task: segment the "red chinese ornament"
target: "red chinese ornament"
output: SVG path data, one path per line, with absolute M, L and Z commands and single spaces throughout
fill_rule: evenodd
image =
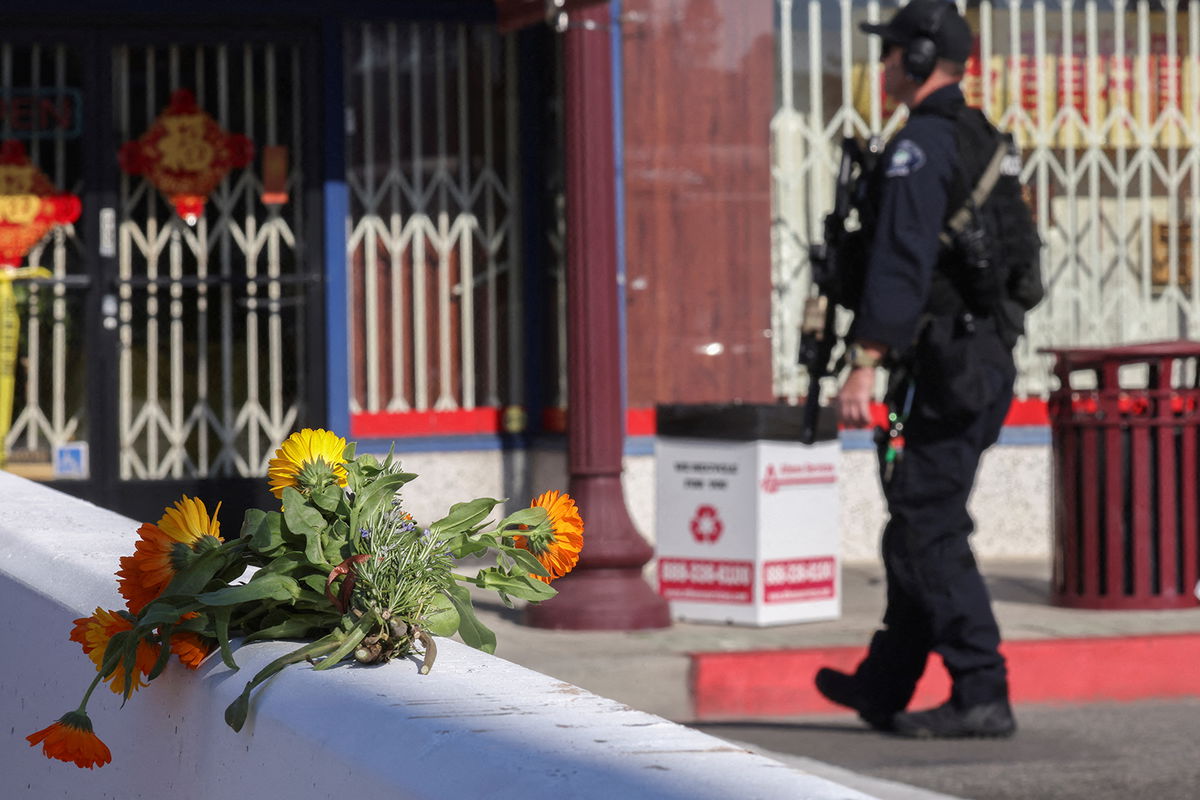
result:
M 144 175 L 173 205 L 178 215 L 190 225 L 200 216 L 208 197 L 231 169 L 244 167 L 252 160 L 254 150 L 252 141 L 245 135 L 228 133 L 206 112 L 199 108 L 191 91 L 179 88 L 172 93 L 170 103 L 139 139 L 124 143 L 119 153 L 119 162 L 122 170 L 131 175 Z
M 31 163 L 21 143 L 12 139 L 0 144 L 0 268 L 18 268 L 30 249 L 35 245 L 55 226 L 74 222 L 80 216 L 81 204 L 77 196 L 59 191 L 36 165 Z

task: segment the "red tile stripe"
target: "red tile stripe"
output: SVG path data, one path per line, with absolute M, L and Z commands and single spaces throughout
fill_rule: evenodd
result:
M 1136 700 L 1200 695 L 1200 633 L 1009 641 L 1001 646 L 1009 665 L 1010 694 L 1014 703 L 1074 703 Z M 691 654 L 691 689 L 695 720 L 706 720 L 756 716 L 783 716 L 846 711 L 820 697 L 812 683 L 816 671 L 825 665 L 851 672 L 865 651 L 863 647 L 832 647 L 815 649 Z M 949 695 L 950 685 L 940 659 L 932 659 L 910 707 L 925 708 L 942 703 Z
M 501 410 L 496 407 L 481 407 L 481 408 L 447 411 L 384 412 L 352 414 L 350 418 L 350 438 L 389 438 L 481 434 L 494 434 L 501 430 Z
M 501 409 L 496 406 L 462 410 L 359 413 L 350 415 L 351 438 L 393 438 L 452 435 L 495 434 L 501 431 L 502 418 Z M 1006 421 L 1006 425 L 1033 426 L 1050 424 L 1045 401 L 1037 399 L 1015 401 Z M 630 436 L 654 436 L 656 432 L 655 408 L 651 407 L 628 408 L 626 416 L 626 433 Z M 565 432 L 566 412 L 559 408 L 544 409 L 542 416 L 543 429 L 552 432 Z M 886 407 L 877 403 L 873 409 L 873 417 L 878 425 L 886 422 Z

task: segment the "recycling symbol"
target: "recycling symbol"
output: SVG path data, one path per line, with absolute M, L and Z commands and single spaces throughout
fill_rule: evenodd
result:
M 700 505 L 690 522 L 690 530 L 696 541 L 703 543 L 715 543 L 723 532 L 723 524 L 718 515 L 717 509 L 710 505 Z

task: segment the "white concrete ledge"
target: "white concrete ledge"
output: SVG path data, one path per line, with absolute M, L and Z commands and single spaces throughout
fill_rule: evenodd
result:
M 89 709 L 98 734 L 113 751 L 113 764 L 91 771 L 45 758 L 23 739 L 75 707 L 94 671 L 78 646 L 67 639 L 72 620 L 99 607 L 122 607 L 113 576 L 119 557 L 133 552 L 135 522 L 0 471 L 0 769 L 5 797 L 205 800 L 225 796 L 312 798 L 332 797 L 573 799 L 578 798 L 764 798 L 856 800 L 867 796 L 711 737 L 444 639 L 435 668 L 425 677 L 408 660 L 377 667 L 339 666 L 319 676 L 308 665 L 295 665 L 257 691 L 247 726 L 237 734 L 223 724 L 223 711 L 257 670 L 295 645 L 260 642 L 237 651 L 241 671 L 233 673 L 212 657 L 194 674 L 175 665 L 121 709 L 115 695 L 98 688 Z M 234 520 L 224 520 L 226 533 L 237 531 Z

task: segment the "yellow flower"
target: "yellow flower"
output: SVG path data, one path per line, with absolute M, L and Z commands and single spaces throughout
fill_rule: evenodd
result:
M 545 507 L 552 530 L 551 534 L 514 536 L 516 546 L 529 550 L 548 571 L 550 576 L 533 575 L 538 579 L 547 583 L 570 572 L 578 562 L 583 543 L 584 524 L 573 499 L 566 493 L 551 491 L 541 495 L 532 502 L 531 507 Z
M 290 435 L 270 461 L 268 467 L 269 486 L 272 493 L 281 500 L 285 488 L 292 487 L 302 491 L 311 491 L 335 483 L 344 488 L 347 484 L 347 474 L 343 454 L 346 444 L 345 439 L 323 429 L 314 430 L 306 428 Z
M 97 608 L 90 617 L 76 619 L 69 638 L 81 644 L 84 652 L 93 662 L 99 672 L 102 665 L 107 647 L 113 636 L 124 631 L 132 630 L 133 624 L 118 612 Z M 131 684 L 134 691 L 148 684 L 141 679 L 152 671 L 159 653 L 159 647 L 141 640 L 137 646 L 135 668 Z M 125 663 L 119 663 L 113 673 L 106 679 L 112 691 L 118 694 L 124 692 L 125 676 Z
M 120 594 L 126 599 L 129 612 L 137 614 L 149 603 L 156 599 L 203 542 L 213 546 L 222 542 L 217 514 L 220 510 L 220 502 L 210 519 L 203 501 L 185 496 L 171 508 L 167 508 L 157 525 L 145 523 L 138 530 L 140 538 L 135 547 L 135 555 L 120 558 L 120 569 L 117 573 Z
M 91 769 L 111 762 L 111 754 L 108 748 L 93 731 L 91 721 L 85 711 L 74 711 L 68 713 L 46 728 L 26 737 L 32 747 L 43 743 L 43 754 L 47 757 L 75 763 L 78 767 Z

